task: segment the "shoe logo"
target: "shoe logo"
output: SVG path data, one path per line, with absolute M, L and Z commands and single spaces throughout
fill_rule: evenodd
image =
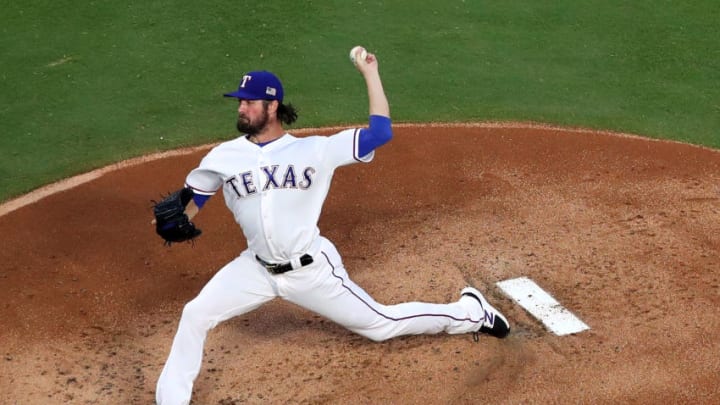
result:
M 494 322 L 495 314 L 491 313 L 487 311 L 483 311 L 485 312 L 485 324 L 492 328 L 494 326 Z

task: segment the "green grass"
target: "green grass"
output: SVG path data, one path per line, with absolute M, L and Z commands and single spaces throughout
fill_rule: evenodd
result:
M 608 129 L 720 147 L 720 10 L 720 3 L 713 1 L 672 2 L 666 1 L 439 1 L 222 1 L 194 2 L 173 1 L 83 2 L 35 0 L 5 4 L 0 19 L 0 202 L 56 180 L 137 155 L 234 137 L 235 104 L 219 95 L 234 88 L 243 71 L 268 68 L 284 79 L 286 98 L 300 109 L 299 128 L 363 122 L 368 109 L 362 79 L 349 63 L 346 54 L 353 45 L 363 44 L 378 55 L 395 122 L 511 120 Z

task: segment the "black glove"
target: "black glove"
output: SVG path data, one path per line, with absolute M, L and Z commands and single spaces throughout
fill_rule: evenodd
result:
M 201 230 L 196 228 L 185 213 L 185 208 L 192 198 L 194 192 L 187 187 L 172 193 L 159 202 L 155 203 L 153 209 L 156 222 L 156 231 L 165 241 L 167 245 L 177 242 L 189 241 L 195 238 L 201 234 Z

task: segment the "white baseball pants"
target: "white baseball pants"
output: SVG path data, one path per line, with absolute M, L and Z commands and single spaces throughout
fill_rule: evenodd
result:
M 352 331 L 375 341 L 381 341 L 402 335 L 446 333 L 452 334 L 465 333 L 478 330 L 483 318 L 480 307 L 474 299 L 467 299 L 447 304 L 411 302 L 394 305 L 380 305 L 362 289 L 350 280 L 334 245 L 322 237 L 320 253 L 314 255 L 314 262 L 300 269 L 273 276 L 255 260 L 254 253 L 248 250 L 222 268 L 204 287 L 196 298 L 185 305 L 169 356 L 158 380 L 156 394 L 156 403 L 164 405 L 189 404 L 192 392 L 193 383 L 201 368 L 204 343 L 208 332 L 222 321 L 248 312 L 277 297 L 287 300 L 323 316 Z

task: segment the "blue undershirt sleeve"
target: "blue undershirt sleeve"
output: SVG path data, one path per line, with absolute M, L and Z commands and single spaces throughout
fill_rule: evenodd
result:
M 388 117 L 377 115 L 371 115 L 369 118 L 369 126 L 360 130 L 358 145 L 359 156 L 365 156 L 374 150 L 378 147 L 383 145 L 392 139 L 392 132 L 391 119 Z
M 205 195 L 194 193 L 193 196 L 193 201 L 198 208 L 202 208 L 203 206 L 211 196 L 209 195 Z

